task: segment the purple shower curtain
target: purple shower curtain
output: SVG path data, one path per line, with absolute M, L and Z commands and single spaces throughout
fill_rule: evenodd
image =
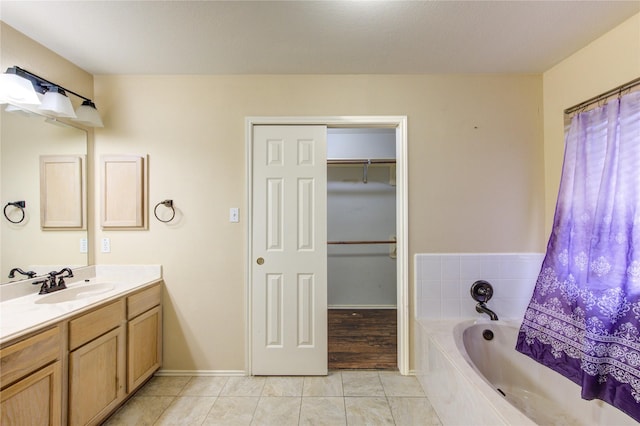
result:
M 566 136 L 564 164 L 552 232 L 548 243 L 546 255 L 519 333 L 516 349 L 581 385 L 583 399 L 601 399 L 625 412 L 640 422 L 640 91 L 614 99 L 598 108 L 575 115 Z

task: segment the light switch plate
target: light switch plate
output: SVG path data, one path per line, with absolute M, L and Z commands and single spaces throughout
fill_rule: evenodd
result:
M 230 212 L 229 221 L 233 223 L 235 223 L 239 222 L 239 209 L 237 208 L 230 208 Z

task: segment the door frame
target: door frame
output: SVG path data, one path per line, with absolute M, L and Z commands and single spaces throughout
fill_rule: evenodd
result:
M 398 328 L 397 333 L 397 355 L 399 372 L 403 375 L 409 374 L 409 285 L 408 264 L 409 260 L 408 249 L 408 197 L 407 116 L 299 116 L 265 117 L 245 117 L 246 192 L 247 217 L 245 221 L 246 232 L 245 277 L 245 363 L 247 373 L 252 374 L 252 300 L 252 248 L 253 231 L 252 227 L 253 169 L 253 125 L 325 125 L 329 128 L 334 127 L 359 127 L 368 128 L 379 127 L 396 129 L 396 211 L 397 261 L 396 279 Z

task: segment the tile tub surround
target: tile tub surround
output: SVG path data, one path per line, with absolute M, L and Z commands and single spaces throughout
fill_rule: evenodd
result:
M 132 398 L 106 421 L 105 425 L 159 425 L 178 424 L 201 425 L 329 425 L 364 425 L 368 424 L 409 426 L 414 425 L 442 425 L 416 378 L 389 371 L 360 371 L 334 370 L 328 376 L 306 377 L 213 377 L 157 376 L 152 379 Z
M 74 277 L 66 280 L 68 289 L 93 282 L 106 282 L 114 284 L 114 289 L 92 297 L 55 304 L 35 304 L 36 300 L 46 296 L 38 295 L 38 287 L 31 284 L 34 280 L 25 280 L 0 286 L 0 343 L 4 343 L 19 337 L 44 326 L 58 322 L 88 309 L 96 305 L 119 297 L 125 293 L 145 287 L 162 279 L 161 265 L 97 265 L 74 269 Z M 65 291 L 60 289 L 60 294 Z
M 447 318 L 474 318 L 486 316 L 475 311 L 476 302 L 470 297 L 470 286 L 477 280 L 485 280 L 493 284 L 494 294 L 487 306 L 497 314 L 500 319 L 516 319 L 521 320 L 528 304 L 544 258 L 544 253 L 454 254 L 416 254 L 414 260 L 416 291 L 416 318 L 442 319 Z

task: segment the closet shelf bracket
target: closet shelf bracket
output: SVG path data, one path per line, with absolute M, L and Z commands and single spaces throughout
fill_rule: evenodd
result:
M 368 183 L 368 170 L 370 163 L 371 165 L 371 161 L 370 159 L 364 164 L 363 169 L 363 183 Z

